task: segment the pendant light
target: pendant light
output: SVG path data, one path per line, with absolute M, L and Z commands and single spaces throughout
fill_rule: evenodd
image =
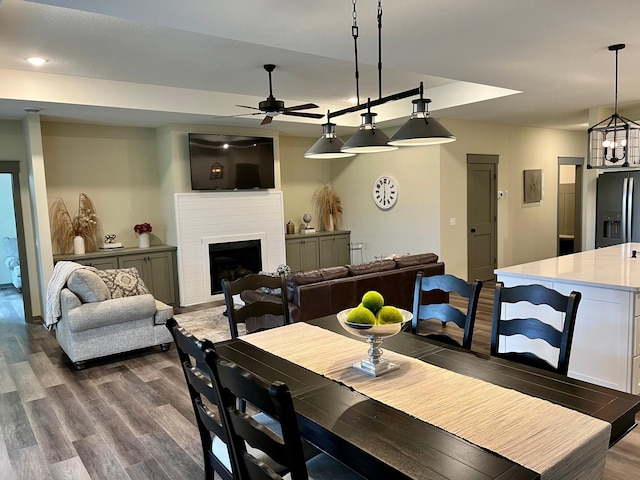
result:
M 359 131 L 354 134 L 342 147 L 342 151 L 353 154 L 358 153 L 376 153 L 395 150 L 399 147 L 388 144 L 389 138 L 383 131 L 375 128 L 375 117 L 377 114 L 371 112 L 369 107 L 366 113 L 361 114 L 362 122 Z M 370 104 L 370 100 L 367 102 Z
M 450 132 L 437 120 L 429 117 L 428 107 L 429 99 L 423 99 L 421 92 L 420 99 L 412 100 L 413 108 L 413 113 L 409 119 L 390 139 L 389 144 L 396 146 L 416 146 L 433 145 L 447 143 L 455 141 L 456 137 Z M 422 84 L 420 88 L 422 90 Z
M 434 118 L 429 117 L 428 106 L 431 100 L 423 98 L 423 83 L 417 88 L 382 97 L 382 60 L 381 56 L 382 12 L 381 0 L 378 0 L 377 18 L 378 22 L 378 82 L 379 98 L 373 101 L 369 98 L 366 104 L 360 104 L 359 93 L 358 50 L 357 48 L 358 32 L 356 4 L 358 0 L 352 0 L 353 6 L 353 14 L 352 35 L 354 42 L 355 73 L 357 105 L 332 113 L 327 111 L 327 123 L 323 125 L 323 135 L 305 154 L 305 158 L 337 158 L 351 156 L 357 153 L 375 153 L 395 150 L 400 146 L 432 145 L 455 141 L 456 137 L 443 126 Z M 390 140 L 382 130 L 376 128 L 375 121 L 376 113 L 370 112 L 372 107 L 420 94 L 420 98 L 413 101 L 413 113 L 409 119 Z M 360 128 L 344 145 L 335 132 L 335 124 L 331 122 L 331 118 L 363 110 L 365 107 L 367 112 L 361 114 L 362 120 Z
M 344 158 L 353 156 L 356 154 L 342 151 L 341 150 L 345 142 L 337 136 L 335 130 L 336 124 L 334 123 L 328 122 L 322 125 L 323 129 L 323 134 L 305 154 L 304 157 L 314 159 L 323 159 Z
M 608 47 L 608 51 L 615 51 L 616 58 L 615 69 L 615 83 L 614 114 L 588 129 L 588 163 L 587 168 L 617 168 L 640 164 L 640 125 L 618 114 L 618 52 L 625 48 L 625 44 L 616 44 Z

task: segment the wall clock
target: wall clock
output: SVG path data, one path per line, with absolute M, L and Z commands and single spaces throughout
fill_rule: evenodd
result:
M 373 185 L 373 198 L 375 203 L 380 209 L 387 210 L 394 206 L 397 201 L 398 195 L 398 187 L 394 179 L 389 176 L 384 175 L 376 179 Z

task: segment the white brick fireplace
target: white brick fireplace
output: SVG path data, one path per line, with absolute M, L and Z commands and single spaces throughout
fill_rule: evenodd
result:
M 183 193 L 175 194 L 175 203 L 177 234 L 178 275 L 180 287 L 180 306 L 187 306 L 222 299 L 222 294 L 211 295 L 211 280 L 209 272 L 209 245 L 213 243 L 222 243 L 247 240 L 260 240 L 262 261 L 262 269 L 266 271 L 275 271 L 279 265 L 285 263 L 284 221 L 282 191 L 252 191 L 250 192 L 225 192 Z

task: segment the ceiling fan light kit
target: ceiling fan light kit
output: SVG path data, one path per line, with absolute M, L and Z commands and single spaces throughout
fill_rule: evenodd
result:
M 335 134 L 335 124 L 331 123 L 331 119 L 345 114 L 367 109 L 366 113 L 361 114 L 363 119 L 359 131 L 340 148 L 341 152 L 350 154 L 361 153 L 373 153 L 394 150 L 401 146 L 410 146 L 433 145 L 455 141 L 456 137 L 444 127 L 435 119 L 429 117 L 427 106 L 431 100 L 423 98 L 423 83 L 417 88 L 382 97 L 382 66 L 381 53 L 382 11 L 381 0 L 378 1 L 377 17 L 378 23 L 378 60 L 379 98 L 373 101 L 369 99 L 366 104 L 359 104 L 359 83 L 357 39 L 358 33 L 356 4 L 358 0 L 352 0 L 353 6 L 353 22 L 351 30 L 354 43 L 356 90 L 357 105 L 333 113 L 327 112 L 327 125 L 333 125 L 333 138 L 339 139 Z M 371 112 L 371 107 L 406 98 L 419 95 L 419 99 L 413 101 L 413 112 L 410 118 L 391 139 L 380 130 L 375 128 L 374 118 L 376 114 Z M 340 158 L 335 150 L 337 144 L 325 141 L 327 131 L 305 154 L 305 158 Z
M 640 124 L 624 117 L 618 113 L 618 52 L 625 48 L 625 44 L 616 44 L 608 47 L 608 51 L 615 51 L 616 58 L 615 69 L 615 85 L 614 114 L 588 129 L 588 144 L 587 149 L 588 157 L 587 168 L 596 168 L 601 169 L 640 166 Z

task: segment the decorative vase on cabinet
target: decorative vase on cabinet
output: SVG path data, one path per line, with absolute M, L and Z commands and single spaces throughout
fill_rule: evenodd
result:
M 150 241 L 149 234 L 147 233 L 142 233 L 138 235 L 138 244 L 139 248 L 148 248 L 150 245 Z
M 84 254 L 85 252 L 85 244 L 84 239 L 82 236 L 78 235 L 73 238 L 73 253 L 77 255 Z

